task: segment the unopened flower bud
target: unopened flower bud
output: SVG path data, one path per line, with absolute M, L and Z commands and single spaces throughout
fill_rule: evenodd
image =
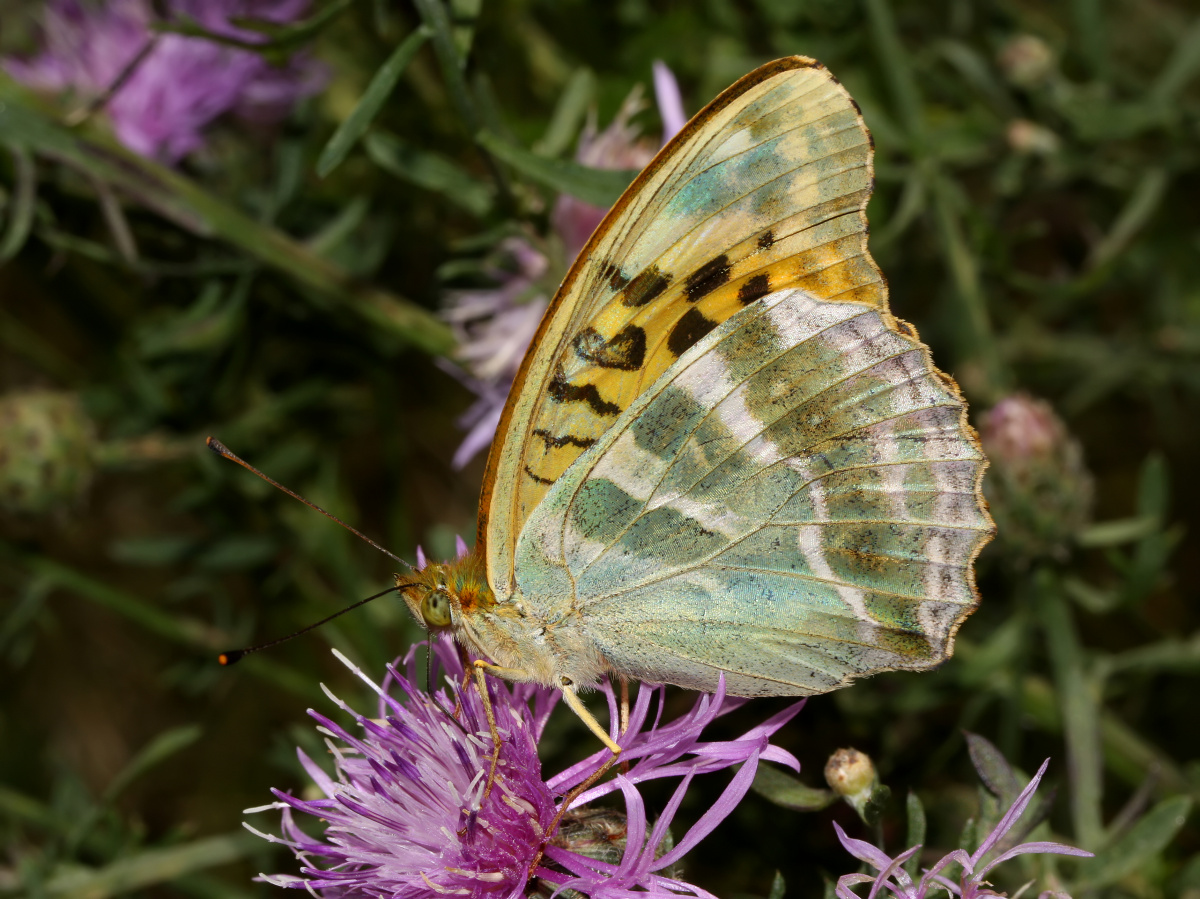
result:
M 1027 88 L 1035 87 L 1045 81 L 1055 66 L 1055 57 L 1053 51 L 1045 41 L 1035 35 L 1023 34 L 1012 38 L 1001 47 L 998 54 L 998 63 L 1008 81 L 1018 87 Z
M 828 760 L 824 770 L 826 781 L 832 790 L 843 797 L 851 797 L 872 789 L 877 781 L 877 772 L 869 756 L 852 748 L 837 750 Z
M 1006 138 L 1009 145 L 1016 152 L 1032 155 L 1052 155 L 1057 152 L 1060 146 L 1059 136 L 1048 128 L 1026 119 L 1015 119 L 1008 124 L 1006 131 Z
M 95 441 L 94 428 L 75 394 L 49 390 L 17 391 L 0 397 L 0 507 L 12 512 L 38 514 L 72 503 L 81 497 L 92 479 L 94 468 L 93 448 Z
M 984 416 L 980 430 L 981 442 L 991 464 L 984 486 L 996 524 L 998 544 L 1027 561 L 1040 556 L 1062 556 L 1071 537 L 1088 522 L 1092 495 L 1092 479 L 1084 464 L 1081 447 L 1047 403 L 1019 393 L 1004 399 Z

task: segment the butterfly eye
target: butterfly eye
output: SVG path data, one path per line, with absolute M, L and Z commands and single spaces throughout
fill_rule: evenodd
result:
M 422 603 L 421 612 L 426 624 L 434 628 L 443 628 L 451 625 L 451 611 L 447 595 L 440 591 L 432 591 L 426 595 Z

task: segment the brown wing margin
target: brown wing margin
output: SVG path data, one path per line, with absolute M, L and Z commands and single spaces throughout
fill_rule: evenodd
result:
M 792 56 L 767 63 L 740 79 L 703 108 L 664 146 L 615 203 L 572 264 L 542 319 L 518 370 L 497 427 L 489 454 L 481 489 L 475 551 L 487 558 L 487 535 L 496 475 L 505 443 L 510 439 L 522 439 L 524 435 L 510 435 L 510 425 L 517 398 L 525 392 L 528 372 L 536 351 L 574 284 L 590 260 L 591 254 L 615 222 L 624 212 L 630 201 L 677 150 L 701 129 L 713 115 L 719 112 L 747 91 L 782 72 L 807 68 L 825 68 L 819 61 L 804 56 Z

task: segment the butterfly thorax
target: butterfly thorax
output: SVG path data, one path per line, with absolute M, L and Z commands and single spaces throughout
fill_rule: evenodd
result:
M 556 615 L 553 622 L 534 613 L 519 595 L 498 601 L 487 581 L 483 556 L 473 551 L 462 558 L 442 563 L 431 563 L 419 571 L 397 576 L 397 586 L 416 620 L 431 632 L 448 632 L 473 655 L 501 668 L 508 679 L 541 683 L 548 686 L 562 686 L 565 681 L 583 687 L 590 686 L 607 667 L 595 647 L 577 627 L 573 620 Z

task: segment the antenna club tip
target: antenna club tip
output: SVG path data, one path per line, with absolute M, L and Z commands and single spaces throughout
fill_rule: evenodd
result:
M 218 662 L 223 666 L 229 667 L 239 661 L 246 653 L 241 650 L 233 650 L 221 653 L 218 657 Z
M 211 450 L 219 454 L 224 455 L 228 453 L 227 449 L 220 441 L 210 435 L 205 442 L 207 447 Z

